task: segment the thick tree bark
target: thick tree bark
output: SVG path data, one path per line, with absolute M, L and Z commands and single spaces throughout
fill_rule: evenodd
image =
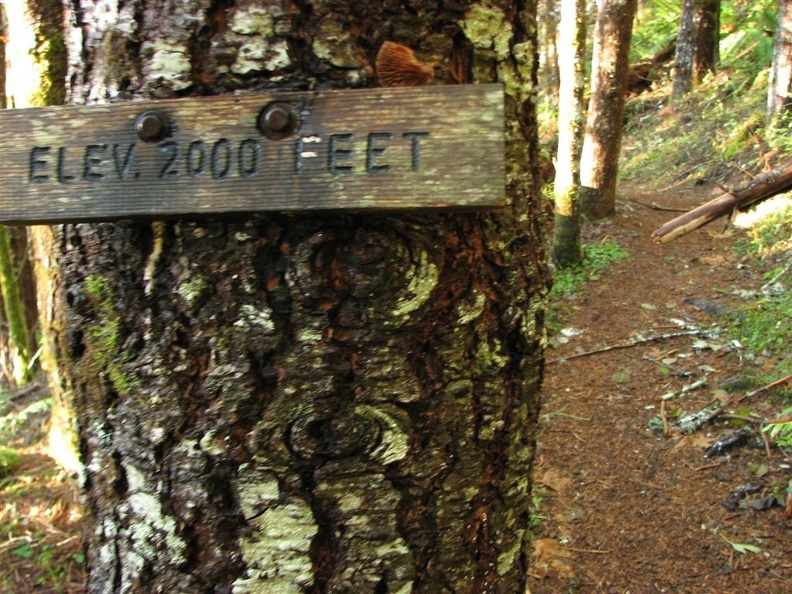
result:
M 768 88 L 767 119 L 772 122 L 778 113 L 792 111 L 792 0 L 778 0 L 778 24 L 776 30 L 773 57 Z
M 585 19 L 585 2 L 581 0 L 562 0 L 559 33 L 559 45 L 567 50 L 559 55 L 560 79 L 558 118 L 558 146 L 555 171 L 554 194 L 555 209 L 554 214 L 553 250 L 555 260 L 561 268 L 578 264 L 581 260 L 580 223 L 580 157 L 583 135 L 583 100 L 585 69 L 584 65 L 586 32 Z
M 65 370 L 76 389 L 89 516 L 87 543 L 90 592 L 426 593 L 511 593 L 524 591 L 529 547 L 530 481 L 542 356 L 542 326 L 546 285 L 539 226 L 533 91 L 536 85 L 535 2 L 417 2 L 408 9 L 395 2 L 221 2 L 190 0 L 177 4 L 144 2 L 71 4 L 71 101 L 88 102 L 260 89 L 370 86 L 376 50 L 387 38 L 412 47 L 424 62 L 439 61 L 436 78 L 444 83 L 463 74 L 473 82 L 502 81 L 507 93 L 507 192 L 512 205 L 499 214 L 263 215 L 244 220 L 176 221 L 62 226 L 60 232 L 62 276 L 66 292 Z
M 637 0 L 603 0 L 600 6 L 594 37 L 591 90 L 581 160 L 581 200 L 583 213 L 594 218 L 605 217 L 615 212 L 615 198 L 619 156 L 622 136 L 625 93 L 629 72 L 629 51 L 632 27 Z

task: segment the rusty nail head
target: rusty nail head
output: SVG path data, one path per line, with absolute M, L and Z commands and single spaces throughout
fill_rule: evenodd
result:
M 146 142 L 155 142 L 160 141 L 167 137 L 171 134 L 171 127 L 167 117 L 163 112 L 153 110 L 144 112 L 138 116 L 135 122 L 135 129 L 139 137 Z
M 297 128 L 299 120 L 294 107 L 289 104 L 277 102 L 265 106 L 260 113 L 258 119 L 258 128 L 264 135 L 273 140 L 279 140 L 290 136 Z

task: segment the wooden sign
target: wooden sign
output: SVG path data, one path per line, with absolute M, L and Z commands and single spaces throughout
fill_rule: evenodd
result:
M 359 211 L 441 208 L 491 208 L 504 205 L 503 91 L 499 85 L 464 85 L 414 88 L 386 88 L 316 92 L 235 95 L 98 105 L 9 110 L 0 111 L 0 223 L 27 223 L 181 217 L 219 213 L 351 209 Z

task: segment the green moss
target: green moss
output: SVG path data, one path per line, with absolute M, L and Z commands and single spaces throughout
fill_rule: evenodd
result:
M 0 446 L 0 478 L 7 476 L 12 472 L 19 462 L 20 456 L 18 452 L 11 448 Z
M 438 268 L 434 263 L 430 262 L 427 252 L 422 250 L 419 256 L 420 260 L 418 265 L 413 267 L 409 273 L 409 283 L 404 292 L 410 296 L 409 298 L 401 299 L 393 312 L 393 316 L 397 318 L 401 318 L 414 311 L 427 301 L 438 282 L 439 276 Z
M 187 302 L 188 306 L 193 307 L 203 291 L 205 285 L 204 281 L 200 276 L 196 276 L 180 284 L 177 288 L 177 294 Z
M 35 36 L 35 46 L 32 51 L 35 60 L 46 65 L 46 77 L 41 82 L 36 102 L 42 106 L 53 105 L 62 105 L 65 101 L 65 87 L 67 67 L 67 56 L 65 42 L 63 34 L 63 7 L 59 0 L 34 0 L 28 4 L 35 20 L 39 24 Z
M 110 381 L 115 391 L 120 395 L 129 395 L 135 392 L 140 392 L 141 385 L 139 380 L 125 371 L 124 365 L 128 357 L 119 351 L 119 336 L 120 318 L 115 308 L 112 289 L 106 278 L 90 275 L 85 280 L 85 290 L 95 307 L 97 314 L 97 321 L 88 329 L 87 338 L 92 371 L 97 374 L 105 374 Z

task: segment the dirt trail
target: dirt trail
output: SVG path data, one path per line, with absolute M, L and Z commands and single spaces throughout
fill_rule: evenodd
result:
M 760 443 L 734 449 L 727 455 L 704 458 L 704 451 L 716 438 L 737 429 L 723 420 L 690 434 L 667 437 L 649 428 L 651 419 L 660 417 L 662 396 L 706 376 L 707 386 L 666 402 L 667 414 L 698 411 L 759 367 L 773 362 L 760 359 L 749 363 L 737 353 L 726 354 L 728 340 L 685 336 L 564 360 L 573 355 L 647 335 L 680 332 L 672 318 L 709 327 L 714 321 L 710 314 L 727 313 L 721 324 L 728 324 L 729 309 L 742 301 L 731 294 L 736 289 L 757 289 L 762 283 L 762 271 L 752 264 L 742 265 L 732 250 L 737 234 L 725 234 L 722 220 L 664 246 L 651 243 L 650 232 L 676 214 L 649 209 L 633 200 L 687 209 L 711 197 L 701 188 L 648 196 L 623 188 L 631 200 L 621 200 L 617 216 L 609 223 L 588 226 L 586 242 L 596 242 L 609 235 L 631 255 L 616 263 L 568 304 L 571 310 L 563 316 L 563 326 L 583 330 L 582 334 L 548 350 L 541 431 L 535 480 L 543 499 L 538 509 L 546 518 L 539 524 L 530 587 L 532 594 L 572 592 L 599 593 L 742 593 L 783 594 L 792 591 L 792 524 L 779 507 L 757 512 L 744 504 L 769 495 L 774 485 L 785 484 L 791 463 L 776 449 L 769 458 Z M 771 408 L 767 395 L 748 403 L 755 414 Z M 747 484 L 761 488 L 738 503 L 739 489 Z M 738 552 L 731 543 L 756 546 L 758 552 Z M 675 359 L 670 373 L 656 361 Z M 712 349 L 693 341 L 704 339 Z

